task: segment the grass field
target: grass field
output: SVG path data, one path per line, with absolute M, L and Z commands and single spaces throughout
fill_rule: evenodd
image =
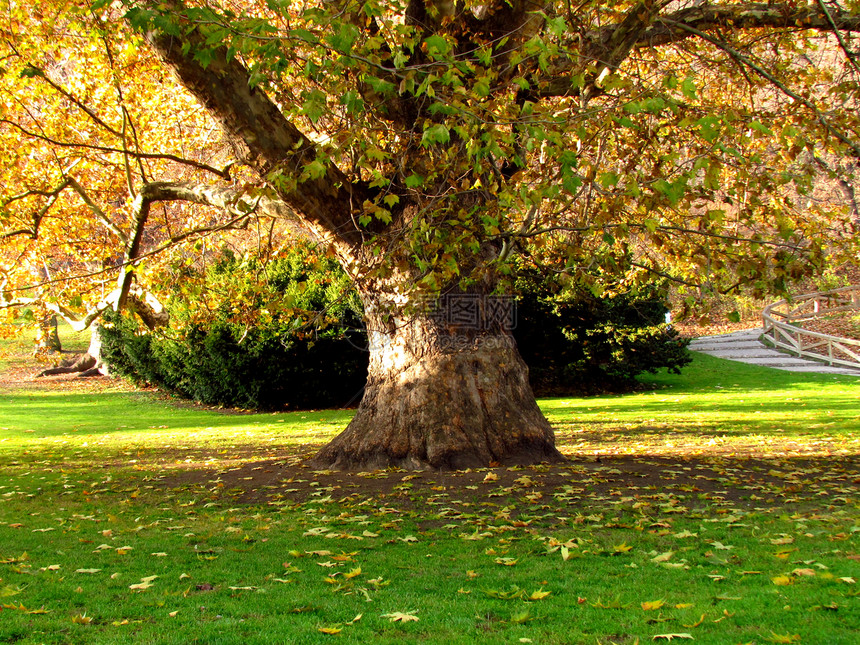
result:
M 796 375 L 698 356 L 682 376 L 658 375 L 648 379 L 652 390 L 624 396 L 540 401 L 570 462 L 562 466 L 522 469 L 502 467 L 452 473 L 389 471 L 350 473 L 314 471 L 301 462 L 349 421 L 349 410 L 244 415 L 201 409 L 117 384 L 92 388 L 42 383 L 0 390 L 0 643 L 502 643 L 595 644 L 651 642 L 856 644 L 860 628 L 860 486 L 860 378 Z

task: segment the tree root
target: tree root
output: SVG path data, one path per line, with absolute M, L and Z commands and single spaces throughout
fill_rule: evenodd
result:
M 79 378 L 103 375 L 102 367 L 94 356 L 87 353 L 72 357 L 61 362 L 59 366 L 46 369 L 36 375 L 37 378 L 41 377 L 66 374 L 76 374 Z

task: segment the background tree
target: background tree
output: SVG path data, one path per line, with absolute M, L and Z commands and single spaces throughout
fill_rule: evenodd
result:
M 856 38 L 860 23 L 857 2 L 776 3 L 655 1 L 623 2 L 452 2 L 448 0 L 343 1 L 309 5 L 277 0 L 263 2 L 101 2 L 63 15 L 86 27 L 109 24 L 118 43 L 136 42 L 117 22 L 123 16 L 188 92 L 180 98 L 150 60 L 131 74 L 142 89 L 135 102 L 192 110 L 192 96 L 220 126 L 241 181 L 210 163 L 171 161 L 128 182 L 125 204 L 134 222 L 154 203 L 182 200 L 225 210 L 293 212 L 328 246 L 351 276 L 362 298 L 371 346 L 369 378 L 364 398 L 350 426 L 317 456 L 318 463 L 339 467 L 442 467 L 559 459 L 551 429 L 534 402 L 523 363 L 513 343 L 504 306 L 514 254 L 526 252 L 539 265 L 542 255 L 568 257 L 564 271 L 598 285 L 601 274 L 624 275 L 629 282 L 669 276 L 692 289 L 775 288 L 813 268 L 852 231 L 844 198 L 813 200 L 816 177 L 848 182 L 860 153 Z M 35 50 L 30 61 L 13 49 L 6 57 L 37 87 L 59 93 Z M 118 114 L 99 128 L 125 142 L 128 130 Z M 145 149 L 115 144 L 117 159 L 138 161 Z M 194 138 L 179 130 L 161 141 L 165 151 Z M 32 195 L 40 213 L 54 193 L 44 186 Z M 136 261 L 137 246 L 127 245 L 123 262 Z M 6 121 L 22 131 L 21 116 Z M 54 150 L 65 135 L 47 141 Z M 68 44 L 69 58 L 81 48 Z

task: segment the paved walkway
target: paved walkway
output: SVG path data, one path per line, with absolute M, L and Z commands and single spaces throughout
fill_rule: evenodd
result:
M 723 335 L 698 337 L 689 344 L 689 349 L 722 358 L 794 372 L 807 372 L 850 375 L 860 377 L 860 369 L 855 369 L 831 366 L 815 361 L 799 358 L 766 346 L 759 339 L 763 329 L 750 329 Z

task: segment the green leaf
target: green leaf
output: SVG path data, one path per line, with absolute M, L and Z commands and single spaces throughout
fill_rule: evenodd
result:
M 422 144 L 426 147 L 439 143 L 443 144 L 450 141 L 450 133 L 447 127 L 441 124 L 435 124 L 425 130 L 422 136 Z
M 326 95 L 320 90 L 315 89 L 305 94 L 305 100 L 302 105 L 302 111 L 314 124 L 320 119 L 325 112 L 326 108 Z
M 424 43 L 428 54 L 433 57 L 442 57 L 448 54 L 451 50 L 451 46 L 445 38 L 437 34 L 434 34 L 425 39 Z
M 687 76 L 684 80 L 681 85 L 681 90 L 686 99 L 695 100 L 697 96 L 697 87 L 694 78 L 691 76 Z
M 750 126 L 752 129 L 766 135 L 771 136 L 775 133 L 768 127 L 760 122 L 756 120 L 751 123 Z
M 357 91 L 351 90 L 345 92 L 341 98 L 341 104 L 345 106 L 348 112 L 355 115 L 362 113 L 365 107 L 363 99 Z
M 326 40 L 329 45 L 335 50 L 343 54 L 347 54 L 351 53 L 354 44 L 358 38 L 358 29 L 354 25 L 347 23 L 341 23 L 338 27 L 336 33 L 329 35 Z
M 319 159 L 316 159 L 305 165 L 302 177 L 303 180 L 320 178 L 326 174 L 326 167 Z
M 194 57 L 193 57 L 204 69 L 208 68 L 212 61 L 213 60 L 215 51 L 209 48 L 195 50 Z
M 546 26 L 549 33 L 554 36 L 562 36 L 568 30 L 568 26 L 563 17 L 559 16 L 547 21 Z
M 20 73 L 20 77 L 25 78 L 45 77 L 43 70 L 34 66 L 28 64 L 22 69 Z
M 695 124 L 699 126 L 699 132 L 702 137 L 703 138 L 710 143 L 712 143 L 719 137 L 721 128 L 720 127 L 721 120 L 715 116 L 707 116 L 700 119 Z
M 410 176 L 405 179 L 404 184 L 409 188 L 417 188 L 423 185 L 424 181 L 424 177 L 413 172 Z

